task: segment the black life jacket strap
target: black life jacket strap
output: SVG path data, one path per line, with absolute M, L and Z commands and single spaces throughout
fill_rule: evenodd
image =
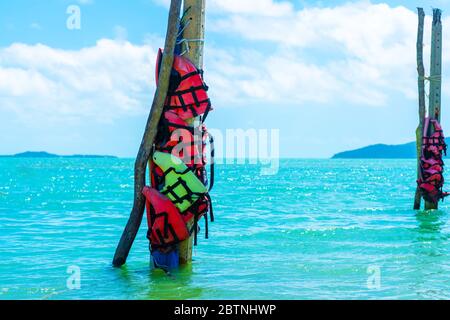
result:
M 193 192 L 192 191 L 187 185 L 185 181 L 179 177 L 177 181 L 177 182 L 172 185 L 167 186 L 165 190 L 162 193 L 165 195 L 169 195 L 169 194 L 174 198 L 173 202 L 175 203 L 173 204 L 180 204 L 184 202 L 185 200 L 189 200 L 192 196 Z M 177 193 L 175 193 L 175 189 L 180 186 L 182 186 L 185 190 L 187 194 L 183 197 L 179 197 Z
M 190 169 L 188 168 L 184 171 L 183 172 L 179 172 L 174 168 L 172 167 L 170 168 L 163 173 L 163 177 L 165 178 L 169 173 L 173 172 L 179 175 L 184 175 L 188 173 L 189 171 L 190 173 Z
M 171 122 L 166 119 L 163 120 L 165 127 L 172 127 L 178 129 L 184 129 L 188 131 L 192 134 L 194 134 L 194 132 L 195 128 L 187 125 L 182 125 Z
M 194 71 L 190 73 L 188 73 L 185 75 L 180 77 L 180 80 L 183 81 L 188 79 L 194 76 L 198 75 L 202 76 L 203 74 L 203 72 L 201 72 L 198 70 Z
M 160 230 L 158 229 L 157 228 L 156 233 L 160 242 L 161 243 L 157 246 L 162 246 L 166 244 L 165 241 L 164 236 L 162 235 Z
M 193 196 L 195 195 L 199 197 L 201 197 L 204 193 L 200 193 L 194 192 L 190 189 L 185 180 L 184 180 L 180 177 L 179 177 L 176 183 L 167 187 L 162 193 L 165 195 L 169 195 L 169 194 L 174 198 L 173 202 L 176 204 L 180 204 L 184 202 L 184 201 L 188 201 L 192 204 Z M 175 189 L 180 186 L 181 186 L 185 189 L 186 195 L 182 196 L 183 197 L 177 196 L 179 195 L 175 193 Z
M 210 177 L 209 182 L 210 180 L 208 192 L 212 190 L 214 186 L 215 172 L 215 160 L 214 162 L 215 155 L 215 151 L 214 138 L 210 133 L 210 139 L 209 139 L 211 151 L 210 154 Z
M 209 98 L 205 100 L 199 101 L 198 104 L 192 104 L 186 105 L 182 97 L 180 100 L 181 106 L 167 104 L 165 107 L 168 110 L 176 110 L 181 108 L 182 110 L 186 112 L 186 111 L 190 110 L 194 116 L 195 117 L 199 116 L 199 115 L 196 109 L 196 106 L 199 106 L 203 104 L 207 104 L 207 108 L 206 109 L 205 114 L 210 112 L 211 107 L 211 103 Z M 204 117 L 203 122 L 205 118 L 206 117 Z
M 194 230 L 194 245 L 197 246 L 198 242 L 198 214 L 195 214 L 194 217 L 194 226 L 193 224 Z
M 168 212 L 164 212 L 157 214 L 156 213 L 152 205 L 150 205 L 150 213 L 152 222 L 151 226 L 147 232 L 147 236 L 148 240 L 151 240 L 151 236 L 156 219 L 161 218 L 165 219 L 164 220 L 162 233 L 160 229 L 154 230 L 159 240 L 160 244 L 151 244 L 152 247 L 157 248 L 166 247 L 173 244 L 179 243 L 180 241 L 173 227 L 169 222 Z M 174 241 L 167 243 L 165 239 L 169 237 L 169 232 L 173 235 Z
M 205 239 L 209 239 L 209 228 L 208 217 L 206 216 L 204 217 L 205 223 Z
M 208 105 L 202 117 L 201 115 L 201 122 L 203 123 L 205 122 L 208 115 L 212 108 L 212 106 L 210 101 L 208 98 Z
M 201 85 L 195 86 L 191 86 L 190 88 L 183 90 L 176 90 L 175 92 L 171 93 L 168 94 L 169 97 L 175 96 L 179 97 L 186 94 L 195 94 L 195 92 L 200 90 L 203 91 L 207 91 L 208 89 L 209 88 L 205 85 L 203 84 Z
M 212 201 L 211 197 L 209 193 L 206 193 L 205 196 L 207 198 L 209 205 L 209 211 L 211 222 L 214 222 L 215 220 L 213 209 Z

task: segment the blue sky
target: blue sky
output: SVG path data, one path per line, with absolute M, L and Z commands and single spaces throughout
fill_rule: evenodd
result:
M 337 152 L 376 143 L 400 143 L 413 141 L 417 118 L 415 54 L 416 21 L 415 6 L 422 5 L 430 15 L 432 6 L 444 9 L 444 74 L 449 74 L 450 56 L 448 49 L 450 40 L 448 12 L 450 1 L 419 2 L 405 1 L 341 1 L 207 0 L 205 63 L 206 76 L 215 110 L 208 119 L 208 127 L 222 130 L 255 128 L 280 129 L 280 148 L 282 157 L 328 157 Z M 61 154 L 84 153 L 110 154 L 134 158 L 138 148 L 154 90 L 154 59 L 157 49 L 162 46 L 167 22 L 167 0 L 53 0 L 45 1 L 18 0 L 0 3 L 0 155 L 30 150 L 44 150 Z M 76 4 L 81 8 L 81 30 L 70 30 L 66 28 L 67 6 Z M 443 92 L 443 126 L 450 121 L 450 112 L 446 112 L 450 94 L 449 78 L 444 75 Z M 429 27 L 426 28 L 425 53 L 429 57 Z

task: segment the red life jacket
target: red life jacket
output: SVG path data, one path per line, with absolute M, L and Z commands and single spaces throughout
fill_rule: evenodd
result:
M 164 112 L 162 123 L 167 129 L 170 133 L 178 129 L 183 129 L 188 130 L 192 132 L 195 129 L 187 123 L 186 120 L 184 120 L 175 112 L 171 110 Z
M 417 182 L 424 199 L 429 202 L 436 203 L 441 199 L 442 199 L 450 194 L 442 191 L 443 185 L 444 185 L 443 168 L 444 164 L 442 158 L 442 153 L 446 154 L 447 147 L 442 129 L 438 121 L 426 117 L 424 126 L 422 150 L 420 161 L 420 177 Z M 428 134 L 430 121 L 432 124 L 435 132 L 431 135 Z
M 152 248 L 166 248 L 176 244 L 188 238 L 190 235 L 189 231 L 183 218 L 179 211 L 170 200 L 155 189 L 147 187 L 144 187 L 143 194 L 146 198 L 147 218 L 149 230 L 147 236 L 150 241 Z
M 170 84 L 165 105 L 166 110 L 171 110 L 178 114 L 180 118 L 184 120 L 197 117 L 203 115 L 203 121 L 211 109 L 211 104 L 207 93 L 208 89 L 203 80 L 203 72 L 197 69 L 195 65 L 188 59 L 182 56 L 175 55 L 174 58 L 173 68 L 170 79 Z M 162 50 L 160 49 L 158 53 L 156 72 L 156 78 L 158 83 L 159 76 L 159 72 L 162 59 Z
M 208 163 L 206 148 L 209 136 L 205 126 L 201 126 L 192 130 L 183 129 L 179 129 L 173 132 L 172 133 L 168 141 L 164 144 L 160 150 L 161 151 L 169 153 L 181 159 L 187 166 L 193 170 L 202 168 Z
M 211 145 L 211 158 L 213 158 L 213 137 L 209 134 L 205 124 L 201 124 L 196 127 L 191 126 L 184 120 L 179 117 L 178 114 L 172 111 L 165 111 L 160 122 L 156 139 L 155 144 L 158 151 L 169 153 L 179 158 L 190 168 L 194 170 L 202 168 L 208 163 L 207 146 L 208 140 Z

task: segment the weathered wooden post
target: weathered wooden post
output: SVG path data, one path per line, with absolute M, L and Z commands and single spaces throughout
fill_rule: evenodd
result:
M 430 73 L 429 79 L 430 83 L 428 114 L 429 118 L 440 121 L 441 111 L 441 85 L 442 63 L 442 34 L 441 11 L 440 9 L 433 9 L 432 38 L 431 50 Z M 436 203 L 425 202 L 425 210 L 438 209 L 438 204 Z M 430 126 L 430 134 L 432 134 L 433 126 Z
M 135 163 L 135 169 L 134 202 L 130 217 L 117 247 L 113 261 L 114 266 L 119 267 L 125 264 L 130 250 L 134 241 L 142 220 L 145 207 L 145 200 L 142 191 L 145 185 L 146 177 L 145 179 L 147 165 L 151 152 L 152 147 L 157 133 L 157 128 L 161 117 L 169 86 L 169 81 L 174 59 L 174 51 L 179 30 L 179 25 L 181 6 L 182 0 L 171 0 L 165 44 L 160 73 L 159 80 L 141 144 Z
M 425 14 L 423 8 L 417 8 L 418 12 L 418 28 L 416 48 L 417 56 L 418 85 L 419 103 L 419 124 L 416 131 L 417 160 L 417 177 L 419 180 L 420 174 L 420 161 L 423 137 L 423 128 L 424 120 L 426 115 L 425 98 L 425 76 L 423 58 L 423 45 L 424 23 Z M 419 210 L 421 206 L 421 195 L 419 187 L 417 186 L 415 195 L 414 206 L 414 210 Z
M 188 24 L 183 33 L 183 37 L 186 41 L 186 45 L 188 50 L 185 55 L 199 69 L 203 69 L 203 55 L 205 27 L 205 0 L 184 0 L 184 10 L 186 14 L 185 20 Z M 193 236 L 179 244 L 179 249 L 180 263 L 181 265 L 189 263 L 192 259 L 193 237 Z
M 419 103 L 419 125 L 416 131 L 417 155 L 417 159 L 418 179 L 420 176 L 420 161 L 423 138 L 423 128 L 426 115 L 425 98 L 425 79 L 429 80 L 430 85 L 429 94 L 428 117 L 440 121 L 441 111 L 441 91 L 442 57 L 442 34 L 441 9 L 433 9 L 433 13 L 431 49 L 430 74 L 428 78 L 425 78 L 423 59 L 423 28 L 425 15 L 422 8 L 418 8 L 418 14 L 419 18 L 417 40 L 417 59 L 418 81 Z M 414 202 L 414 209 L 420 209 L 421 199 L 420 189 L 417 186 Z M 437 209 L 439 204 L 425 201 L 425 210 Z M 433 134 L 433 126 L 430 126 L 428 134 Z

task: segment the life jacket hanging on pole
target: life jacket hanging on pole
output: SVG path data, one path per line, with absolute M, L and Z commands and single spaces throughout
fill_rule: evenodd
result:
M 208 136 L 206 125 L 202 124 L 196 127 L 189 126 L 186 121 L 182 119 L 173 111 L 166 111 L 161 119 L 160 128 L 157 140 L 158 150 L 164 152 L 170 153 L 179 158 L 191 169 L 196 168 L 204 167 L 207 162 L 206 148 Z
M 157 190 L 149 187 L 144 187 L 143 194 L 146 198 L 147 218 L 149 230 L 147 236 L 151 243 L 152 248 L 166 248 L 172 245 L 174 245 L 188 238 L 190 235 L 189 231 L 183 218 L 179 211 L 171 201 Z
M 175 54 L 174 59 L 173 67 L 170 78 L 170 83 L 166 101 L 165 102 L 165 109 L 175 111 L 179 116 L 183 120 L 195 118 L 202 115 L 202 121 L 204 121 L 212 107 L 207 93 L 208 87 L 203 80 L 203 71 L 199 70 L 190 60 L 182 56 L 176 55 Z M 162 50 L 160 49 L 157 56 L 156 75 L 156 81 L 158 82 L 160 68 L 162 60 Z
M 435 204 L 440 200 L 449 195 L 449 193 L 442 191 L 444 183 L 443 171 L 444 169 L 444 163 L 442 159 L 442 154 L 446 154 L 447 147 L 442 129 L 438 121 L 429 117 L 425 118 L 423 136 L 420 164 L 419 178 L 417 182 L 423 198 L 427 201 Z M 430 122 L 433 126 L 435 132 L 431 135 L 429 135 L 429 130 Z
M 168 153 L 156 151 L 153 155 L 153 161 L 164 173 L 164 186 L 161 192 L 169 198 L 182 213 L 194 204 L 196 200 L 208 192 L 207 188 L 201 180 L 178 158 Z

